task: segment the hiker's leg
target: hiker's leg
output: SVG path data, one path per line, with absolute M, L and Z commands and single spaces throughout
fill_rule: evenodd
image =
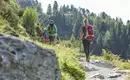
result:
M 87 48 L 87 42 L 88 41 L 84 40 L 83 41 L 84 52 L 86 56 L 86 61 L 88 57 Z
M 43 36 L 43 41 L 45 44 L 45 36 Z
M 55 41 L 56 37 L 54 35 L 53 37 L 53 44 L 55 44 Z
M 45 43 L 47 43 L 47 37 L 45 37 Z
M 57 43 L 57 36 L 55 36 L 54 41 L 56 45 Z
M 52 36 L 49 36 L 49 42 L 51 45 L 52 40 Z
M 50 36 L 50 43 L 53 44 L 54 44 L 54 39 L 55 37 L 54 36 Z
M 87 39 L 87 52 L 89 55 L 89 41 Z
M 85 40 L 82 40 L 84 52 L 86 55 L 86 50 L 85 47 L 86 49 Z
M 87 41 L 87 51 L 88 57 L 87 55 L 88 61 L 89 63 L 90 55 L 90 41 Z

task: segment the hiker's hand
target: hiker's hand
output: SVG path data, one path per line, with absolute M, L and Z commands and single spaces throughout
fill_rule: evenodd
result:
M 82 37 L 84 36 L 80 35 L 80 39 L 84 38 Z
M 81 40 L 83 38 L 79 37 L 78 36 L 78 40 Z

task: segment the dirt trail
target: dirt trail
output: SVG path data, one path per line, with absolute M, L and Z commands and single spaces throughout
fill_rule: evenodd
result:
M 86 74 L 86 80 L 126 80 L 126 71 L 129 72 L 129 70 L 124 71 L 120 70 L 114 66 L 114 65 L 110 63 L 105 61 L 95 60 L 90 60 L 90 62 L 88 63 L 86 62 L 84 57 L 81 57 L 80 59 L 81 65 L 85 68 Z

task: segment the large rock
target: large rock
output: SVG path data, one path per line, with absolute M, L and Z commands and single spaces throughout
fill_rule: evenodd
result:
M 93 74 L 93 75 L 89 77 L 92 78 L 96 78 L 97 80 L 97 78 L 101 79 L 105 79 L 105 77 L 99 73 L 95 73 L 97 74 Z
M 19 40 L 18 38 L 7 35 L 4 35 L 0 34 L 0 80 L 61 80 L 61 75 L 59 67 L 57 58 L 55 52 L 52 50 L 46 49 L 36 45 L 36 44 L 26 41 Z
M 114 69 L 112 68 L 116 68 L 117 67 L 113 64 L 107 61 L 97 60 L 91 60 L 90 62 L 95 65 L 101 67 L 110 68 Z
M 109 78 L 116 78 L 121 76 L 121 73 L 111 73 L 110 75 L 109 73 Z

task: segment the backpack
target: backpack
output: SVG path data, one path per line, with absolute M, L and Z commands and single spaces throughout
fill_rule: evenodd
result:
M 48 32 L 51 34 L 55 33 L 56 32 L 55 25 L 51 26 L 49 24 L 48 28 Z
M 42 33 L 42 36 L 45 41 L 47 41 L 49 36 L 48 35 L 48 31 L 44 30 Z
M 46 37 L 48 37 L 48 32 L 49 31 L 45 30 L 43 31 L 41 36 Z
M 48 37 L 48 32 L 49 31 L 45 30 L 45 36 Z
M 90 41 L 94 39 L 94 31 L 92 26 L 90 25 L 86 25 L 89 27 L 87 27 L 86 40 L 90 40 Z

